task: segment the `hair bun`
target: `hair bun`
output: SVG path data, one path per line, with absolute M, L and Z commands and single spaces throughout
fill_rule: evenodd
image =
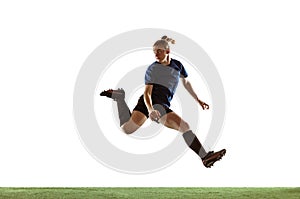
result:
M 169 38 L 169 37 L 165 35 L 161 37 L 161 39 L 171 43 L 174 44 L 175 44 L 175 40 L 171 38 Z
M 163 40 L 167 40 L 168 37 L 165 35 L 160 38 Z

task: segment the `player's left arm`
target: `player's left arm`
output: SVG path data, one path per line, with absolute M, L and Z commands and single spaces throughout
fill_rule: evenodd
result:
M 199 103 L 203 110 L 209 109 L 209 105 L 204 102 L 198 98 L 198 97 L 193 88 L 191 83 L 187 78 L 181 77 L 181 80 L 185 89 L 189 92 L 192 97 Z

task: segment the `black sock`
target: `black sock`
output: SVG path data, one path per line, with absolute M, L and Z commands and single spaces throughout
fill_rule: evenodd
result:
M 120 126 L 121 126 L 129 120 L 131 116 L 131 113 L 129 108 L 124 99 L 115 100 L 117 101 L 118 112 L 120 121 Z
M 202 146 L 200 142 L 194 133 L 190 130 L 188 131 L 184 133 L 183 132 L 183 137 L 187 145 L 202 159 L 206 156 L 207 152 L 205 150 Z

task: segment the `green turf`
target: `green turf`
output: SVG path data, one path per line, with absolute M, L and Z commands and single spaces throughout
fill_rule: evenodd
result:
M 145 198 L 150 199 L 156 199 L 165 198 L 174 199 L 178 198 L 187 199 L 191 198 L 200 199 L 222 199 L 226 198 L 251 199 L 274 199 L 272 198 L 281 199 L 300 199 L 300 188 L 0 188 L 0 199 L 12 198 L 29 199 L 41 199 L 45 198 L 56 199 L 81 199 L 90 198 L 92 199 L 97 198 L 114 199 L 118 198 L 125 199 L 141 199 Z

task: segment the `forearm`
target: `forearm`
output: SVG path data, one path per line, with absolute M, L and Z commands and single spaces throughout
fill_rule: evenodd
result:
M 147 108 L 150 113 L 153 109 L 154 111 L 152 104 L 151 95 L 144 93 L 144 101 Z
M 191 84 L 187 79 L 184 79 L 182 80 L 185 88 L 190 94 L 201 106 L 203 110 L 209 109 L 209 105 L 199 99 L 193 88 Z
M 147 108 L 149 112 L 153 111 L 154 109 L 152 103 L 151 94 L 152 96 L 152 85 L 146 85 L 146 87 L 144 93 L 144 101 Z
M 199 99 L 192 86 L 190 82 L 186 80 L 186 82 L 184 84 L 185 89 L 186 89 L 195 100 L 198 101 Z

